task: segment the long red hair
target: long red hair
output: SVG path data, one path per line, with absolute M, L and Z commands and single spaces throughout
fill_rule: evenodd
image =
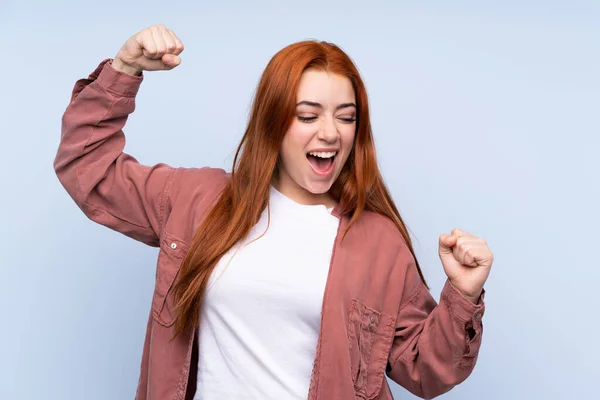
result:
M 351 81 L 355 92 L 357 109 L 357 120 L 354 146 L 342 171 L 330 190 L 331 195 L 339 202 L 342 214 L 351 215 L 348 230 L 365 209 L 384 215 L 394 222 L 416 260 L 409 233 L 383 180 L 377 164 L 369 114 L 368 98 L 365 86 L 353 61 L 337 46 L 329 42 L 303 41 L 287 46 L 274 55 L 265 69 L 259 82 L 252 106 L 247 127 L 235 154 L 230 179 L 217 201 L 202 224 L 197 230 L 173 288 L 176 304 L 175 336 L 198 325 L 201 302 L 210 276 L 220 258 L 256 224 L 268 203 L 270 185 L 277 174 L 279 151 L 284 136 L 295 117 L 296 97 L 300 79 L 304 71 L 309 68 L 321 70 L 345 76 Z M 420 266 L 416 263 L 420 277 L 425 282 Z

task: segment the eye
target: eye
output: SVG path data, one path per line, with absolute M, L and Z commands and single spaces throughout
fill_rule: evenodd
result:
M 302 122 L 311 122 L 317 119 L 317 117 L 315 116 L 311 117 L 297 116 L 298 120 Z
M 356 118 L 354 117 L 348 117 L 344 118 L 340 118 L 338 119 L 345 123 L 349 123 L 348 124 L 352 123 L 356 121 Z

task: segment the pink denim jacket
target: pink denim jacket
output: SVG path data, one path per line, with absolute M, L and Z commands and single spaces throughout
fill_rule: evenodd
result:
M 332 212 L 340 219 L 322 305 L 321 325 L 309 389 L 308 400 L 361 399 L 393 399 L 386 376 L 421 398 L 434 398 L 467 379 L 475 365 L 482 339 L 485 290 L 476 305 L 469 301 L 446 280 L 438 305 L 418 275 L 413 258 L 403 239 L 391 221 L 375 212 L 364 212 L 342 242 L 342 234 L 350 220 L 337 206 Z M 62 134 L 54 165 L 59 180 L 77 205 L 89 219 L 151 246 L 159 247 L 155 285 L 145 340 L 136 400 L 191 400 L 196 389 L 196 372 L 199 353 L 196 337 L 198 328 L 171 341 L 175 316 L 171 288 L 193 236 L 229 178 L 229 174 L 217 168 L 176 168 L 163 164 L 146 167 L 124 152 L 125 138 L 123 131 L 127 118 L 134 110 L 135 98 L 144 76 L 134 77 L 114 70 L 106 58 L 89 77 L 76 81 L 70 102 L 62 118 Z

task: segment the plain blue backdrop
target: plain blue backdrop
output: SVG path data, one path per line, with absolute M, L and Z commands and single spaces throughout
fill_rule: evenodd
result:
M 384 176 L 412 234 L 417 255 L 436 299 L 446 278 L 437 255 L 437 236 L 457 227 L 487 239 L 496 259 L 489 279 L 483 343 L 478 364 L 469 379 L 441 398 L 448 399 L 590 399 L 600 374 L 598 336 L 599 227 L 600 4 L 596 1 L 343 1 L 101 1 L 3 1 L 0 5 L 0 91 L 1 177 L 0 342 L 0 399 L 132 399 L 136 388 L 147 316 L 150 307 L 157 251 L 88 221 L 72 202 L 54 175 L 52 165 L 60 134 L 60 120 L 76 80 L 87 76 L 103 58 L 113 57 L 129 35 L 159 22 L 174 30 L 186 44 L 182 65 L 173 71 L 148 73 L 138 96 L 137 108 L 126 126 L 127 151 L 146 164 L 162 162 L 180 166 L 211 166 L 229 169 L 236 146 L 243 132 L 253 92 L 263 68 L 279 48 L 308 37 L 335 42 L 348 52 L 360 69 L 369 90 L 378 157 Z M 399 386 L 392 384 L 397 399 L 415 398 Z

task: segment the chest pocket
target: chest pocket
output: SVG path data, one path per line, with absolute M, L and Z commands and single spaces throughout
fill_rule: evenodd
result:
M 152 310 L 154 318 L 158 323 L 164 326 L 171 326 L 174 322 L 175 318 L 173 297 L 171 293 L 171 288 L 187 252 L 190 249 L 188 244 L 170 234 L 165 233 L 161 240 L 157 263 L 156 280 L 152 303 Z
M 379 394 L 383 383 L 386 365 L 393 336 L 395 321 L 393 317 L 382 313 L 366 305 L 358 299 L 353 299 L 351 305 L 348 320 L 348 338 L 352 378 L 355 392 L 357 398 L 369 400 L 376 398 Z

